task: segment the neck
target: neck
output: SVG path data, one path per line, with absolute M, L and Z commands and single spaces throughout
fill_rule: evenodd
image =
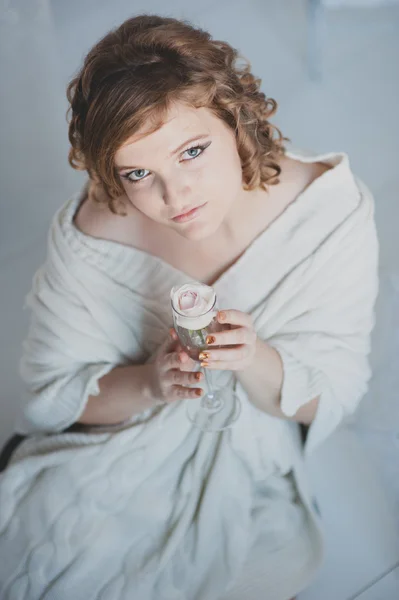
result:
M 223 221 L 217 231 L 208 238 L 198 243 L 206 246 L 215 242 L 216 245 L 229 244 L 233 244 L 248 236 L 251 237 L 251 233 L 256 227 L 259 219 L 264 219 L 265 211 L 265 205 L 272 207 L 273 201 L 277 199 L 282 192 L 283 184 L 285 180 L 284 174 L 287 161 L 286 157 L 279 157 L 278 162 L 282 168 L 282 172 L 280 176 L 280 184 L 267 186 L 267 190 L 260 188 L 248 191 L 242 189 L 233 202 Z
M 262 189 L 255 189 L 257 190 L 247 191 L 243 190 L 236 198 L 233 202 L 227 214 L 217 230 L 206 239 L 198 242 L 198 248 L 217 248 L 237 245 L 244 238 L 253 230 L 254 221 L 257 217 L 258 212 L 256 208 L 259 203 L 264 203 L 268 196 L 268 192 Z

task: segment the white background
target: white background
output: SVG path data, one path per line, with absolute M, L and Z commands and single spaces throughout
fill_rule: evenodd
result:
M 354 172 L 364 179 L 374 193 L 381 248 L 381 286 L 373 351 L 374 377 L 353 428 L 333 435 L 308 467 L 326 526 L 327 560 L 314 585 L 299 597 L 303 600 L 348 600 L 367 587 L 360 600 L 392 600 L 399 598 L 399 569 L 391 569 L 399 560 L 399 377 L 396 373 L 399 363 L 399 136 L 398 103 L 399 14 L 397 7 L 335 10 L 327 13 L 321 48 L 323 55 L 321 82 L 310 80 L 306 60 L 306 0 L 202 0 L 197 2 L 150 0 L 144 2 L 93 0 L 0 0 L 0 131 L 0 309 L 1 356 L 0 367 L 0 443 L 11 435 L 21 388 L 17 370 L 22 341 L 27 332 L 28 314 L 21 310 L 35 271 L 44 259 L 47 229 L 53 212 L 81 185 L 82 175 L 72 170 L 67 163 L 68 150 L 65 87 L 93 43 L 128 17 L 144 11 L 186 18 L 209 30 L 215 38 L 227 40 L 250 59 L 254 73 L 262 79 L 262 91 L 278 100 L 280 107 L 275 121 L 295 145 L 320 152 L 348 151 Z

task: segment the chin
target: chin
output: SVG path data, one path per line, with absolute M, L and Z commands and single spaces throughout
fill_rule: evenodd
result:
M 205 222 L 197 222 L 187 223 L 187 226 L 185 228 L 177 229 L 177 233 L 183 237 L 188 240 L 196 241 L 200 241 L 205 239 L 211 236 L 216 233 L 220 226 L 219 222 L 211 221 Z

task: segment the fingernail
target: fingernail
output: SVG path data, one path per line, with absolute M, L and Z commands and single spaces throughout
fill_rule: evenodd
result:
M 197 372 L 195 375 L 195 379 L 199 381 L 200 380 L 201 380 L 203 375 L 201 374 L 203 373 Z
M 197 396 L 201 396 L 203 393 L 204 392 L 200 389 L 196 389 L 195 392 Z
M 169 332 L 170 335 L 173 340 L 177 340 L 177 336 L 178 337 L 174 329 L 170 329 Z
M 201 351 L 199 355 L 199 360 L 206 360 L 210 358 L 210 352 L 206 351 Z
M 206 367 L 210 364 L 209 363 L 205 361 L 200 363 L 202 367 Z
M 219 314 L 219 319 L 220 321 L 224 321 L 226 318 L 226 313 L 222 311 Z
M 210 335 L 206 337 L 206 343 L 209 344 L 213 344 L 215 341 L 217 339 L 213 336 Z
M 179 358 L 180 362 L 185 363 L 187 359 L 187 355 L 184 353 L 180 354 L 179 353 Z

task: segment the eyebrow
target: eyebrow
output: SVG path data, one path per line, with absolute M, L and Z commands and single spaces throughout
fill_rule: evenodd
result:
M 171 157 L 178 153 L 185 145 L 196 140 L 197 141 L 198 141 L 205 138 L 209 136 L 209 134 L 201 134 L 194 136 L 184 142 L 177 148 L 173 151 L 171 152 L 169 156 Z M 136 169 L 139 167 L 135 166 L 121 166 L 117 168 L 117 172 L 119 172 L 126 169 Z

